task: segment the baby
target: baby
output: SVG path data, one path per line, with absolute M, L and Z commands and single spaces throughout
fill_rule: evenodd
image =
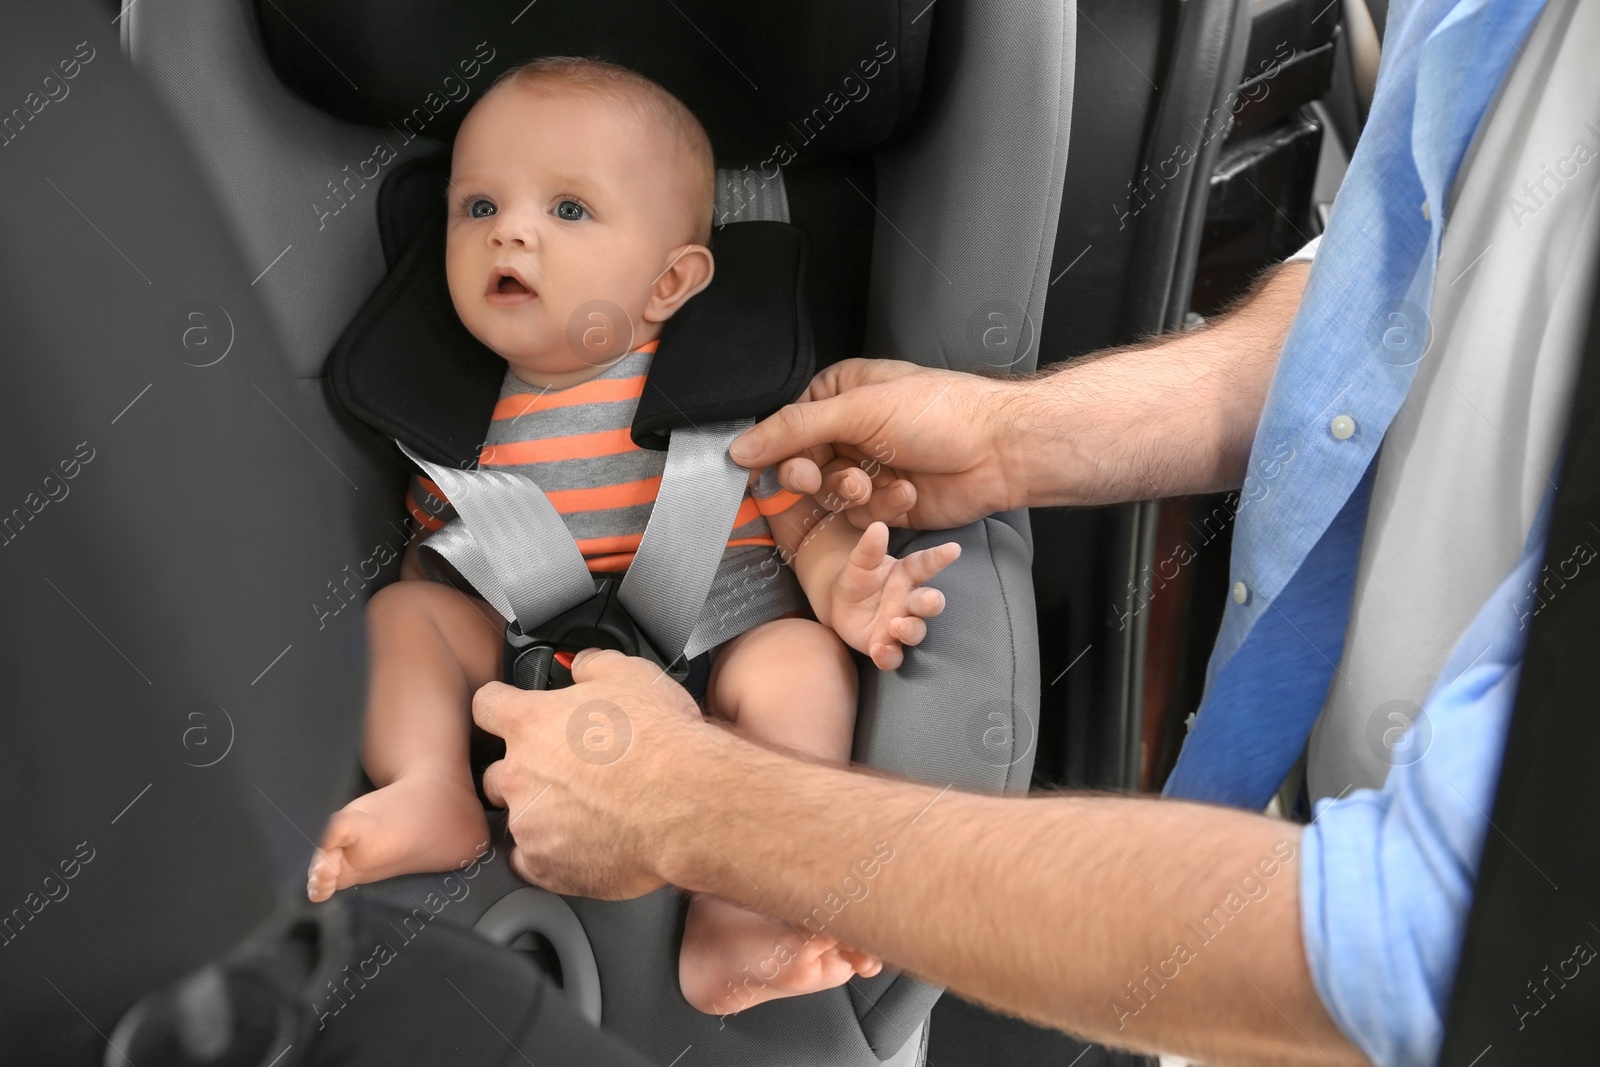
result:
M 527 473 L 550 497 L 595 573 L 621 574 L 639 545 L 666 455 L 637 448 L 627 434 L 662 325 L 712 279 L 713 155 L 707 134 L 681 102 L 642 75 L 599 61 L 555 57 L 504 74 L 468 114 L 454 143 L 447 229 L 447 277 L 454 308 L 471 333 L 508 362 L 508 371 L 479 465 Z M 779 573 L 791 594 L 768 619 L 712 650 L 704 703 L 708 714 L 753 737 L 829 761 L 849 761 L 858 677 L 846 643 L 893 671 L 944 606 L 941 592 L 921 586 L 959 555 L 953 542 L 897 560 L 887 554 L 887 528 L 877 523 L 860 536 L 847 522 L 825 521 L 807 529 L 814 501 L 785 491 L 766 470 L 757 476 L 737 516 L 711 597 L 714 605 L 756 561 L 789 560 L 800 585 Z M 504 621 L 486 602 L 424 577 L 413 543 L 398 581 L 376 592 L 367 609 L 372 666 L 362 761 L 376 788 L 333 815 L 309 872 L 308 896 L 319 902 L 340 888 L 406 873 L 449 870 L 474 858 L 488 834 L 469 764 L 471 696 L 500 675 Z M 823 935 L 801 937 L 794 926 L 701 894 L 691 901 L 680 958 L 680 984 L 687 1000 L 702 1011 L 725 1014 L 762 1000 L 823 990 L 880 970 L 880 961 Z M 569 325 L 599 300 L 626 313 L 633 339 L 603 359 L 569 339 Z M 786 962 L 761 989 L 729 993 L 744 968 L 772 958 L 780 949 Z M 432 529 L 444 524 L 426 513 L 446 506 L 435 484 L 413 481 L 413 507 Z

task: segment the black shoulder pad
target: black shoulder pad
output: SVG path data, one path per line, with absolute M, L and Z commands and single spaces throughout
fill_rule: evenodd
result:
M 398 163 L 379 187 L 377 203 L 377 216 L 386 269 L 393 270 L 404 253 L 445 209 L 445 195 L 448 188 L 451 159 L 449 150 L 417 157 Z
M 403 253 L 381 285 L 366 302 L 338 340 L 329 358 L 329 383 L 337 399 L 351 413 L 389 438 L 398 439 L 426 459 L 458 468 L 476 463 L 506 371 L 506 363 L 468 332 L 453 309 L 445 273 L 444 213 L 439 210 Z
M 813 343 L 801 289 L 807 249 L 802 231 L 786 223 L 752 221 L 729 225 L 716 232 L 714 242 L 715 267 L 712 284 L 686 303 L 665 325 L 632 426 L 632 440 L 641 447 L 664 451 L 671 430 L 684 426 L 765 417 L 798 397 L 813 375 Z

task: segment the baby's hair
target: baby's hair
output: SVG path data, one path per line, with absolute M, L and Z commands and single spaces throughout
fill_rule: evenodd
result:
M 546 86 L 563 86 L 596 93 L 632 107 L 640 120 L 665 132 L 686 154 L 694 208 L 693 239 L 703 245 L 710 240 L 715 204 L 715 163 L 710 139 L 698 119 L 677 97 L 652 80 L 628 68 L 596 58 L 553 56 L 537 59 L 506 70 L 491 84 L 489 92 L 511 84 L 536 91 Z

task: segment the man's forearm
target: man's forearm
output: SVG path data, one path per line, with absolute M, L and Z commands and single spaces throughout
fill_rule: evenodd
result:
M 701 736 L 692 784 L 673 790 L 665 813 L 662 876 L 679 885 L 732 898 L 880 955 L 893 965 L 978 1001 L 1107 1043 L 1231 1063 L 1364 1063 L 1329 1020 L 1311 985 L 1299 931 L 1296 826 L 1245 813 L 1165 801 L 1078 795 L 1021 800 L 984 797 L 796 762 L 720 732 Z M 783 964 L 780 953 L 749 967 L 756 980 Z
M 1277 360 L 1300 302 L 1310 265 L 1296 262 L 1273 269 L 1237 307 L 1200 328 L 1085 357 L 1034 380 L 1022 381 L 1002 399 L 995 414 L 1007 427 L 1001 438 L 1015 443 L 1007 459 L 1020 467 L 1029 505 L 1096 504 L 1233 489 L 1242 483 L 1253 437 Z

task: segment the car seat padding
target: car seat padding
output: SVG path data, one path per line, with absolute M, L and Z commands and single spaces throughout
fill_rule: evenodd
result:
M 667 322 L 634 418 L 632 437 L 640 447 L 664 449 L 673 428 L 768 416 L 803 392 L 813 373 L 811 333 L 802 293 L 807 244 L 800 230 L 783 222 L 753 221 L 718 228 L 711 243 L 717 263 L 712 283 Z

